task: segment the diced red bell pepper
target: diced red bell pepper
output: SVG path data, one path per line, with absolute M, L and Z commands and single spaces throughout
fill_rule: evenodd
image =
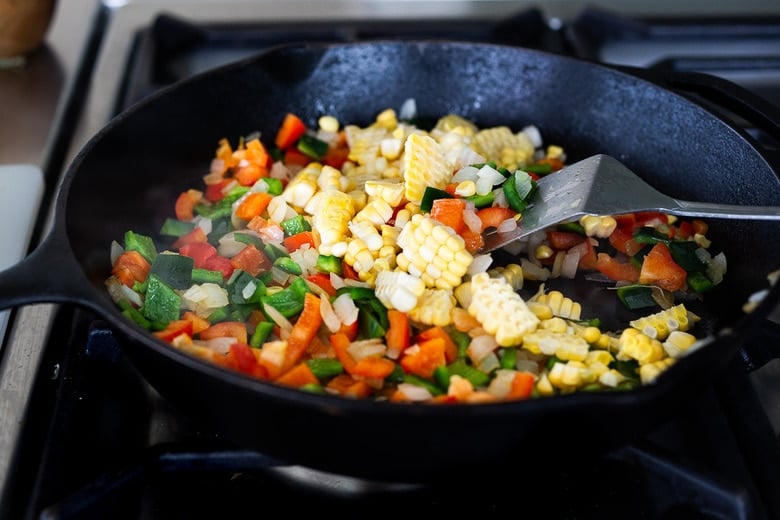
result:
M 465 224 L 463 215 L 466 205 L 465 200 L 460 198 L 440 198 L 433 201 L 430 214 L 432 218 L 440 223 L 448 226 L 453 229 L 456 233 L 460 233 L 465 228 Z
M 184 244 L 179 247 L 179 254 L 193 258 L 195 268 L 207 268 L 205 265 L 207 260 L 217 255 L 217 251 L 214 246 L 206 242 L 196 241 L 198 242 L 189 242 Z
M 189 232 L 181 236 L 173 243 L 171 247 L 175 249 L 180 249 L 183 245 L 191 243 L 205 243 L 209 240 L 202 228 L 196 226 Z
M 610 235 L 608 239 L 609 242 L 616 250 L 629 256 L 634 256 L 645 246 L 633 239 L 632 227 L 631 229 L 618 226 Z
M 146 280 L 152 265 L 137 251 L 132 250 L 123 252 L 116 260 L 112 268 L 112 274 L 118 278 L 125 286 L 132 287 L 135 281 L 142 282 Z
M 234 181 L 231 179 L 224 179 L 214 184 L 208 184 L 205 191 L 204 195 L 207 200 L 211 202 L 217 202 L 223 198 L 226 194 L 224 190 L 226 186 Z
M 408 347 L 410 343 L 410 326 L 407 314 L 401 311 L 394 309 L 388 309 L 387 314 L 389 325 L 388 329 L 385 335 L 385 339 L 387 347 L 388 356 L 394 359 L 405 351 Z
M 309 244 L 311 248 L 316 248 L 314 234 L 312 231 L 303 231 L 292 235 L 288 236 L 283 239 L 283 242 L 287 250 L 290 252 L 297 250 L 305 244 Z
M 620 281 L 637 282 L 639 278 L 639 268 L 629 262 L 620 262 L 606 253 L 598 253 L 596 269 L 608 277 L 613 280 Z
M 236 370 L 243 373 L 262 379 L 266 379 L 268 374 L 265 368 L 258 361 L 250 346 L 244 343 L 238 342 L 230 345 L 229 355 L 233 358 Z
M 308 281 L 316 285 L 322 289 L 330 296 L 335 296 L 336 290 L 331 281 L 330 275 L 325 273 L 314 273 L 305 277 L 307 281 Z
M 652 285 L 656 285 L 668 291 L 674 292 L 682 288 L 686 282 L 687 272 L 675 262 L 667 246 L 662 242 L 658 242 L 644 258 L 639 276 L 639 283 Z
M 248 335 L 246 325 L 245 323 L 237 321 L 224 321 L 213 324 L 207 329 L 200 332 L 200 339 L 207 340 L 222 337 L 228 337 L 235 338 L 238 343 L 247 343 Z
M 300 361 L 310 344 L 312 339 L 318 331 L 323 321 L 320 309 L 320 298 L 308 291 L 304 296 L 304 308 L 295 322 L 287 340 L 287 348 L 283 365 L 281 370 L 285 372 Z
M 409 347 L 401 358 L 400 363 L 405 372 L 414 374 L 426 378 L 431 378 L 435 369 L 446 364 L 445 349 L 445 343 L 444 339 L 438 337 L 415 344 L 419 348 Z
M 193 331 L 193 321 L 186 319 L 182 319 L 180 320 L 175 320 L 168 323 L 165 329 L 153 332 L 154 336 L 166 342 L 170 343 L 173 339 L 182 334 L 186 334 L 192 337 Z
M 202 199 L 203 195 L 202 191 L 191 189 L 180 194 L 175 203 L 175 214 L 178 220 L 187 221 L 194 219 L 194 208 Z
M 234 270 L 231 260 L 223 256 L 217 254 L 212 256 L 205 260 L 203 267 L 205 269 L 221 272 L 224 280 L 229 279 Z
M 557 231 L 553 230 L 547 232 L 547 238 L 551 248 L 557 251 L 565 251 L 583 242 L 587 238 L 578 233 L 566 231 Z
M 275 139 L 275 143 L 278 148 L 282 150 L 285 150 L 293 146 L 298 139 L 306 132 L 306 125 L 298 116 L 292 113 L 287 113 L 278 130 Z
M 476 213 L 482 223 L 482 232 L 489 228 L 496 228 L 504 221 L 515 216 L 517 212 L 510 208 L 506 208 L 498 206 L 488 207 L 477 210 Z
M 249 244 L 230 259 L 230 263 L 234 269 L 240 269 L 254 276 L 256 276 L 271 267 L 271 263 L 267 256 L 253 245 Z

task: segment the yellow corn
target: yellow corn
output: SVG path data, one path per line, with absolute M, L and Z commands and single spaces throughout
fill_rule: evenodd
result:
M 452 168 L 448 163 L 441 147 L 431 136 L 415 133 L 407 137 L 404 148 L 403 163 L 403 174 L 405 186 L 405 196 L 407 200 L 417 203 L 421 201 L 425 188 L 429 186 L 443 190 L 452 177 Z
M 354 217 L 354 221 L 368 221 L 374 226 L 378 227 L 387 222 L 393 216 L 393 209 L 387 202 L 380 198 L 376 198 L 367 203 Z
M 609 369 L 609 370 L 599 375 L 599 382 L 606 386 L 613 387 L 617 387 L 619 383 L 620 383 L 626 379 L 625 376 L 615 369 Z
M 339 121 L 336 117 L 328 115 L 323 115 L 318 120 L 318 125 L 320 129 L 326 132 L 333 133 L 338 132 L 340 125 Z
M 402 271 L 383 271 L 377 274 L 375 285 L 375 292 L 376 296 L 387 308 L 396 309 L 407 313 L 416 307 L 425 290 L 425 285 L 421 280 Z
M 640 366 L 639 370 L 639 374 L 642 384 L 648 384 L 654 381 L 659 375 L 676 361 L 674 358 L 668 357 L 657 361 Z
M 453 114 L 448 114 L 448 115 L 441 117 L 437 122 L 434 129 L 445 133 L 456 131 L 464 135 L 474 135 L 477 133 L 478 129 L 475 124 L 459 115 Z
M 687 331 L 699 320 L 698 316 L 686 310 L 684 304 L 679 304 L 672 307 L 630 322 L 631 327 L 636 329 L 651 337 L 662 341 L 666 339 L 672 331 L 678 330 L 683 331 Z
M 660 342 L 633 328 L 627 328 L 622 333 L 619 339 L 618 359 L 634 359 L 641 365 L 655 362 L 665 357 L 665 352 Z
M 518 264 L 511 263 L 504 266 L 498 266 L 487 271 L 491 277 L 503 277 L 515 291 L 520 291 L 523 287 L 524 280 L 522 267 Z
M 551 291 L 548 293 L 539 293 L 533 296 L 531 300 L 548 305 L 556 316 L 576 321 L 580 319 L 581 309 L 581 305 L 565 296 L 559 291 Z
M 397 242 L 401 250 L 397 257 L 397 263 L 400 268 L 422 279 L 428 287 L 434 287 L 442 289 L 452 289 L 460 285 L 462 279 L 471 264 L 473 257 L 466 249 L 464 240 L 449 227 L 440 224 L 428 216 L 421 214 L 415 214 L 399 234 Z
M 339 190 L 319 191 L 315 197 L 314 208 L 312 215 L 312 228 L 320 238 L 319 253 L 327 255 L 343 256 L 346 252 L 346 242 L 350 220 L 355 214 L 354 202 L 350 196 Z
M 580 337 L 563 332 L 559 332 L 543 329 L 537 329 L 536 331 L 528 333 L 524 335 L 522 344 L 524 349 L 536 354 L 554 355 L 561 359 L 576 361 L 585 361 L 589 350 L 589 345 Z
M 281 195 L 284 200 L 298 210 L 302 210 L 318 190 L 318 180 L 322 169 L 322 165 L 318 163 L 311 163 L 295 175 L 287 185 Z
M 536 330 L 539 320 L 536 316 L 527 306 L 524 300 L 516 293 L 504 278 L 492 278 L 486 273 L 478 273 L 470 279 L 471 299 L 467 311 L 479 321 L 487 332 L 495 336 L 499 345 L 504 346 L 518 345 L 522 343 L 524 336 Z
M 567 322 L 563 319 L 559 317 L 553 316 L 554 317 L 544 320 L 542 320 L 539 325 L 539 328 L 550 331 L 550 332 L 565 333 L 568 331 L 569 326 Z
M 365 128 L 361 128 L 355 125 L 347 125 L 344 130 L 349 149 L 348 160 L 364 166 L 374 161 L 380 154 L 381 141 L 389 136 L 387 129 L 380 126 L 370 126 Z
M 428 325 L 449 326 L 453 321 L 453 311 L 456 305 L 456 301 L 451 289 L 432 289 L 426 288 L 418 301 L 416 306 L 408 313 L 411 320 Z
M 479 130 L 474 138 L 475 150 L 487 158 L 496 161 L 499 165 L 513 170 L 523 166 L 532 159 L 534 152 L 533 144 L 523 132 L 515 134 L 506 126 L 501 126 Z
M 677 358 L 681 357 L 687 353 L 696 342 L 697 338 L 691 334 L 677 330 L 671 332 L 668 337 L 663 343 L 663 347 L 669 357 Z
M 579 220 L 580 225 L 582 225 L 588 237 L 608 238 L 617 227 L 617 222 L 614 217 L 610 216 L 584 215 Z
M 347 180 L 338 169 L 337 169 L 327 165 L 322 166 L 317 180 L 317 185 L 321 191 L 331 189 L 344 191 L 347 187 Z
M 545 396 L 550 396 L 555 394 L 555 390 L 550 381 L 547 372 L 543 372 L 539 377 L 536 384 L 536 389 L 539 394 Z
M 365 193 L 372 198 L 378 198 L 386 202 L 389 206 L 394 208 L 400 204 L 404 196 L 404 187 L 403 183 L 397 182 L 377 180 L 367 180 L 364 185 Z

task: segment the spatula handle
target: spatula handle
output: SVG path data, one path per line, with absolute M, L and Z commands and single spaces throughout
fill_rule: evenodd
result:
M 679 207 L 670 212 L 678 216 L 689 217 L 761 220 L 780 220 L 780 206 L 763 206 L 735 205 L 712 203 L 688 201 L 675 200 Z

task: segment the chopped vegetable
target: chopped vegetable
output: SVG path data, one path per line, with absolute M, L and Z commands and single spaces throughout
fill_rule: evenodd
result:
M 227 139 L 220 140 L 205 184 L 182 192 L 171 202 L 173 215 L 162 222 L 158 239 L 130 230 L 111 245 L 112 270 L 105 287 L 123 315 L 161 341 L 232 371 L 304 391 L 398 403 L 477 403 L 541 398 L 578 391 L 626 390 L 654 381 L 680 357 L 703 345 L 694 334 L 699 317 L 674 298 L 716 290 L 726 271 L 725 253 L 712 250 L 706 222 L 678 220 L 656 211 L 618 215 L 584 215 L 576 221 L 562 223 L 506 248 L 516 263 L 493 265 L 500 255 L 481 254 L 484 232 L 522 226 L 523 211 L 535 201 L 538 175 L 562 175 L 564 149 L 552 145 L 544 149 L 536 127 L 514 132 L 506 126 L 482 128 L 452 113 L 425 127 L 401 120 L 388 108 L 364 129 L 323 115 L 319 129 L 308 128 L 298 115 L 287 113 L 271 143 L 248 137 L 233 148 Z M 588 305 L 544 284 L 561 277 L 597 280 L 588 291 L 609 291 L 637 317 L 616 330 L 605 330 Z

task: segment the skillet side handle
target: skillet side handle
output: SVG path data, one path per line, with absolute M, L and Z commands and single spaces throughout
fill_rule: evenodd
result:
M 28 256 L 10 267 L 0 272 L 0 310 L 35 303 L 54 303 L 69 302 L 94 307 L 94 298 L 93 289 L 76 260 L 69 246 L 63 237 L 55 232 L 49 234 Z
M 763 98 L 741 86 L 714 75 L 696 72 L 690 72 L 658 67 L 638 70 L 629 66 L 626 71 L 681 93 L 686 92 L 700 96 L 704 100 L 726 109 L 773 138 L 776 142 L 780 143 L 780 109 Z M 780 170 L 780 149 L 761 145 L 762 153 L 776 170 Z
M 750 332 L 745 338 L 739 350 L 739 355 L 743 362 L 746 371 L 751 372 L 760 368 L 769 362 L 780 357 L 780 347 L 777 343 L 780 336 L 780 323 L 767 318 L 753 322 Z

